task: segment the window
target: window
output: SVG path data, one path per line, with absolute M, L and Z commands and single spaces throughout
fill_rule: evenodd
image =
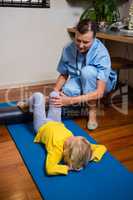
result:
M 50 6 L 50 0 L 0 0 L 0 7 L 19 7 L 34 8 L 49 8 Z

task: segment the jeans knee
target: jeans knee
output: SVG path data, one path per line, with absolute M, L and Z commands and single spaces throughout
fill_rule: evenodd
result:
M 41 98 L 45 96 L 40 92 L 36 92 L 32 94 L 34 95 L 33 96 L 36 98 Z
M 86 66 L 82 68 L 81 71 L 81 78 L 86 79 L 84 80 L 92 78 L 96 78 L 97 74 L 97 69 L 96 71 L 95 67 L 91 66 Z
M 33 99 L 35 104 L 36 103 L 42 102 L 42 99 L 44 102 L 44 95 L 40 92 L 36 92 L 33 94 Z
M 53 91 L 48 95 L 51 97 L 58 97 L 59 96 L 59 92 Z

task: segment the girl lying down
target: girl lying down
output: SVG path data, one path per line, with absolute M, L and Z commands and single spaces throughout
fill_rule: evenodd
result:
M 43 143 L 47 151 L 46 166 L 46 171 L 48 175 L 57 175 L 62 174 L 67 175 L 70 170 L 78 171 L 85 167 L 91 161 L 97 162 L 101 160 L 102 156 L 106 153 L 106 147 L 102 145 L 91 144 L 87 139 L 81 136 L 74 136 L 72 132 L 68 129 L 65 126 L 61 121 L 61 107 L 55 107 L 49 100 L 49 108 L 48 113 L 46 118 L 45 103 L 45 98 L 42 93 L 37 92 L 33 94 L 26 102 L 18 102 L 18 106 L 22 109 L 28 106 L 29 110 L 33 113 L 33 125 L 36 133 L 37 133 L 35 137 L 34 142 L 39 143 Z M 54 91 L 50 93 L 50 99 L 58 97 L 59 93 Z M 64 163 L 60 163 L 63 159 Z

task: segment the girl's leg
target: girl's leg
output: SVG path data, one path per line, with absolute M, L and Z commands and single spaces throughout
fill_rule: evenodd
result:
M 56 107 L 50 103 L 50 100 L 49 103 L 49 108 L 47 117 L 49 120 L 56 121 L 60 122 L 61 120 L 61 107 Z M 59 95 L 59 93 L 54 91 L 53 90 L 50 94 L 50 98 L 54 97 L 58 97 Z
M 34 112 L 33 113 L 33 125 L 36 132 L 38 132 L 39 128 L 45 123 L 47 122 L 45 108 L 45 98 L 42 93 L 37 92 L 35 93 L 29 98 L 28 102 L 30 111 Z

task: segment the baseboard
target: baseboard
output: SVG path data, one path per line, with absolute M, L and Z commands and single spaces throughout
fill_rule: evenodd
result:
M 34 83 L 14 85 L 2 87 L 0 89 L 0 102 L 4 102 L 15 101 L 26 99 L 30 96 L 31 96 L 32 93 L 37 92 L 41 92 L 43 93 L 47 96 L 53 89 L 54 83 L 55 85 L 55 80 L 51 80 L 51 81 L 38 82 Z M 130 100 L 133 100 L 133 88 L 129 87 L 128 96 Z M 122 100 L 118 97 L 113 100 L 113 103 L 117 103 L 121 101 Z M 110 104 L 106 102 L 107 100 L 107 98 L 105 98 L 104 104 Z
M 3 87 L 3 85 L 0 89 L 0 102 L 4 102 L 15 101 L 26 99 L 30 96 L 31 96 L 32 93 L 37 92 L 41 92 L 45 94 L 47 96 L 53 89 L 53 85 L 54 87 L 55 81 L 53 80 L 51 81 L 44 81 L 43 83 L 41 82 L 25 84 L 21 84 L 6 86 Z

